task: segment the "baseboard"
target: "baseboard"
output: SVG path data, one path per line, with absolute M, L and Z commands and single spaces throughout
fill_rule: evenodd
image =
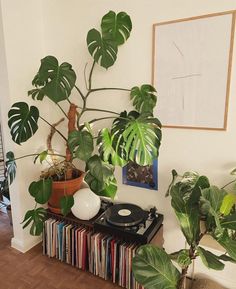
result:
M 41 242 L 42 238 L 41 237 L 37 237 L 29 240 L 28 241 L 24 241 L 17 239 L 14 236 L 11 240 L 11 247 L 23 253 L 27 252 L 29 250 Z

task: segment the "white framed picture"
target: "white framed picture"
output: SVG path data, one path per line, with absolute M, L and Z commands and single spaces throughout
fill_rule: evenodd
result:
M 158 95 L 158 104 L 155 113 L 160 119 L 164 127 L 190 128 L 199 129 L 227 130 L 227 117 L 229 96 L 231 71 L 235 25 L 235 11 L 229 11 L 220 13 L 200 16 L 153 24 L 153 54 L 152 83 L 156 87 Z

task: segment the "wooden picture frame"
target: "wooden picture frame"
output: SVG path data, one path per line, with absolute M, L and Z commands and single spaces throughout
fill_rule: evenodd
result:
M 235 25 L 235 19 L 236 11 L 226 11 L 228 12 L 217 13 L 153 24 L 153 49 L 152 72 L 152 85 L 157 88 L 158 100 L 158 104 L 155 113 L 161 121 L 164 127 L 177 128 L 207 129 L 214 130 L 226 130 L 227 126 L 227 120 L 230 85 L 231 72 Z

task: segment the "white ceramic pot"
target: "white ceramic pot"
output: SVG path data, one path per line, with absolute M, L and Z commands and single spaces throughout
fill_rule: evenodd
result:
M 73 214 L 73 215 L 82 220 L 89 220 L 95 216 L 99 211 L 101 205 L 101 201 L 99 197 L 88 188 L 82 188 L 75 193 L 73 197 L 74 197 L 74 204 L 71 210 Z

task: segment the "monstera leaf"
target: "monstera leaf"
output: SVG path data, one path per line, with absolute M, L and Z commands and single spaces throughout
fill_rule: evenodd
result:
M 50 179 L 43 179 L 36 182 L 35 181 L 30 184 L 29 188 L 29 192 L 31 196 L 35 198 L 35 201 L 40 204 L 45 204 L 49 199 L 51 195 L 52 189 L 52 180 Z
M 82 160 L 87 161 L 91 156 L 94 149 L 93 138 L 90 132 L 86 131 L 75 131 L 77 130 L 70 132 L 68 139 L 68 144 L 71 151 L 72 152 L 74 152 L 75 156 L 76 157 Z M 74 151 L 75 149 L 75 153 Z
M 116 15 L 116 13 L 112 11 L 109 11 L 102 19 L 101 27 L 102 29 L 102 35 L 104 39 L 111 40 L 115 41 L 117 45 L 121 45 L 129 38 L 131 30 L 132 30 L 132 23 L 130 17 L 125 12 L 121 12 Z
M 8 113 L 8 124 L 11 133 L 12 139 L 15 143 L 20 144 L 26 141 L 34 135 L 38 128 L 37 122 L 39 117 L 39 112 L 37 108 L 38 107 L 33 106 L 29 107 L 27 103 L 23 102 L 17 102 L 12 106 Z
M 137 87 L 137 86 L 132 88 L 131 90 L 130 97 L 131 95 L 131 100 L 133 100 L 133 106 L 141 113 L 152 113 L 157 101 L 157 96 L 154 94 L 156 91 L 154 87 L 146 84 L 147 85 L 142 85 L 141 88 Z
M 120 157 L 116 151 L 113 147 L 113 142 L 114 136 L 112 137 L 108 129 L 106 128 L 104 128 L 100 133 L 98 139 L 97 138 L 97 143 L 99 147 L 99 152 L 103 160 L 112 164 L 115 166 L 117 165 L 122 167 L 127 164 L 127 161 L 121 157 Z
M 125 112 L 120 114 L 120 118 L 115 119 L 113 123 L 112 132 L 112 137 L 114 137 L 114 147 L 117 153 L 122 157 L 121 153 L 121 148 L 125 151 L 126 155 L 126 159 L 136 162 L 138 164 L 143 166 L 152 164 L 154 158 L 158 157 L 160 143 L 161 139 L 161 129 L 160 131 L 161 124 L 157 118 L 154 118 L 144 114 L 140 115 L 137 111 L 132 111 L 128 114 Z M 123 150 L 122 154 L 124 154 Z
M 87 161 L 86 165 L 86 169 L 87 173 L 85 177 L 85 181 L 89 186 L 92 191 L 98 195 L 103 196 L 114 198 L 117 188 L 117 186 L 115 178 L 113 174 L 114 172 L 114 167 L 102 161 L 98 155 L 94 155 Z
M 108 40 L 103 39 L 101 33 L 95 29 L 92 29 L 88 32 L 87 37 L 87 44 L 89 52 L 96 62 L 106 69 L 113 65 L 115 63 L 117 56 L 117 52 L 118 50 L 116 42 L 111 40 L 107 41 Z
M 70 64 L 65 62 L 59 65 L 58 60 L 53 56 L 47 56 L 41 60 L 41 65 L 38 72 L 31 83 L 37 88 L 27 92 L 35 99 L 42 100 L 44 96 L 46 96 L 56 103 L 57 103 L 66 99 L 70 96 L 72 90 L 75 84 L 76 79 L 76 75 Z
M 43 227 L 46 216 L 47 213 L 45 209 L 40 207 L 36 209 L 27 211 L 25 215 L 24 219 L 22 223 L 24 223 L 23 228 L 23 229 L 30 225 L 31 225 L 30 230 L 30 234 L 34 236 L 39 236 L 43 231 Z
M 152 245 L 144 245 L 139 248 L 136 255 L 132 261 L 132 269 L 136 280 L 147 289 L 167 289 L 165 288 L 172 289 L 176 289 L 180 277 L 180 273 L 172 263 L 170 258 L 167 253 L 163 250 L 159 248 Z
M 7 158 L 6 165 L 7 175 L 7 179 L 9 176 L 9 182 L 11 185 L 14 179 L 15 179 L 16 173 L 16 165 L 14 153 L 12 151 L 8 151 L 10 152 L 7 152 L 6 157 Z
M 90 30 L 87 35 L 87 44 L 89 52 L 96 62 L 103 67 L 107 69 L 114 64 L 117 58 L 118 46 L 124 43 L 128 39 L 130 32 L 132 28 L 132 24 L 129 16 L 125 12 L 121 12 L 116 15 L 112 10 L 103 17 L 101 25 L 102 33 L 95 29 Z

